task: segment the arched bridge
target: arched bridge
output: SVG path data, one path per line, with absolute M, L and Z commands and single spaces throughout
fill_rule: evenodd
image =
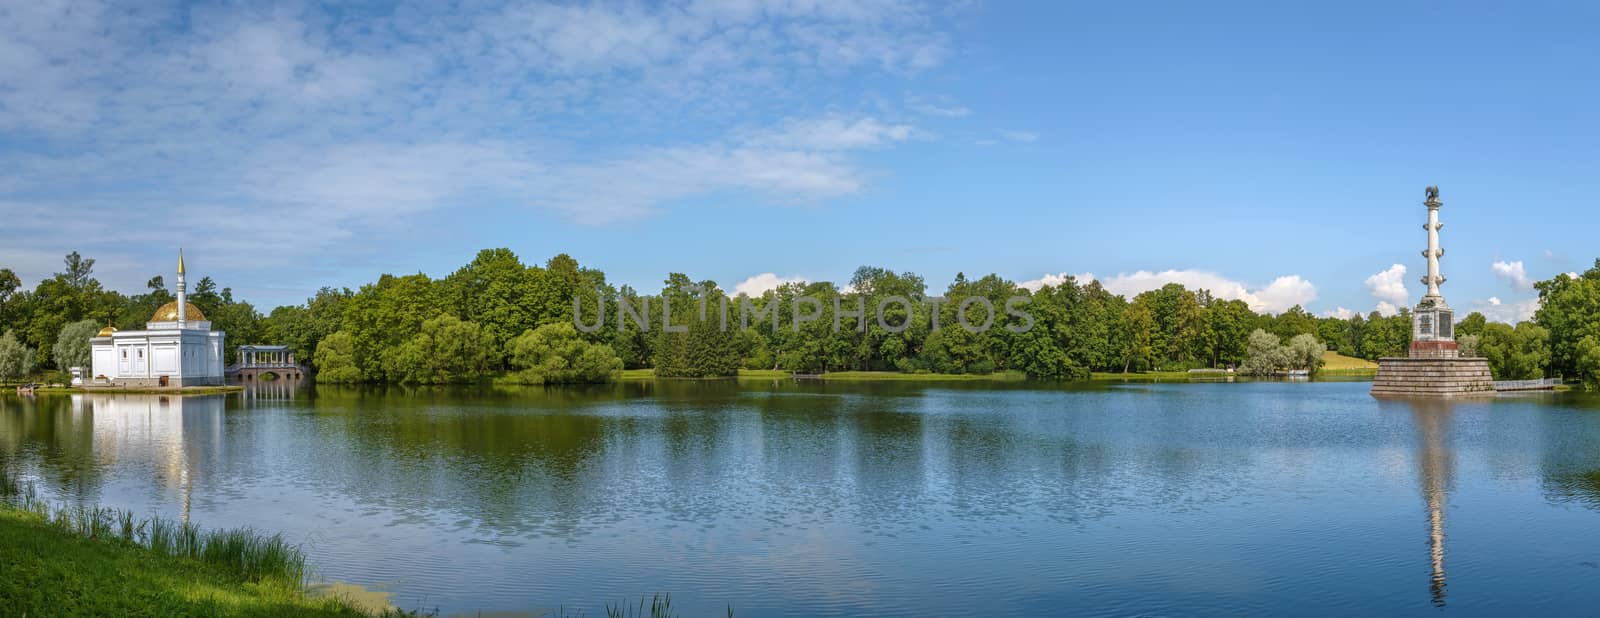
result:
M 309 373 L 306 368 L 296 363 L 293 353 L 287 346 L 277 345 L 250 345 L 237 348 L 238 362 L 226 368 L 226 376 L 241 382 L 255 382 L 270 374 L 272 379 L 297 380 L 304 379 Z

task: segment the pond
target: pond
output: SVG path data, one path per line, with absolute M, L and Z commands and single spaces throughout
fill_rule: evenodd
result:
M 1600 399 L 1572 392 L 1449 403 L 1374 400 L 1363 382 L 1148 383 L 1075 385 L 785 382 L 639 382 L 579 389 L 364 389 L 268 385 L 242 394 L 186 398 L 104 394 L 0 398 L 0 454 L 47 495 L 191 520 L 207 527 L 253 526 L 303 543 L 319 578 L 388 593 L 395 606 L 456 612 L 541 612 L 561 606 L 603 616 L 601 605 L 667 591 L 684 615 L 838 615 L 1425 614 L 1590 613 L 1600 600 Z

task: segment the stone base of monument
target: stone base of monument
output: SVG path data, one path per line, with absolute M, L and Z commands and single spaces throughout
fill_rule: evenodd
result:
M 1493 396 L 1496 392 L 1486 358 L 1434 357 L 1409 357 L 1405 358 L 1382 358 L 1370 392 L 1373 396 L 1388 397 L 1427 397 L 1431 398 Z

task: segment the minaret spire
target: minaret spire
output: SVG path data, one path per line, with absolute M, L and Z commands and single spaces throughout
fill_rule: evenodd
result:
M 187 307 L 185 269 L 182 250 L 180 246 L 177 271 L 177 328 L 181 330 L 186 328 L 187 316 Z

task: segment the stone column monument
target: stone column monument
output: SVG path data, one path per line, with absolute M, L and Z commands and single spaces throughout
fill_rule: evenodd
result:
M 1421 279 L 1428 291 L 1412 312 L 1412 338 L 1408 357 L 1380 359 L 1378 372 L 1370 393 L 1377 396 L 1410 396 L 1443 397 L 1494 394 L 1494 388 L 1487 360 L 1482 358 L 1461 358 L 1454 337 L 1453 312 L 1438 289 L 1446 280 L 1440 273 L 1440 258 L 1445 254 L 1439 243 L 1439 232 L 1442 227 L 1438 213 L 1442 205 L 1437 187 L 1426 188 L 1425 204 L 1429 216 L 1423 227 L 1427 233 L 1427 247 L 1422 254 L 1427 260 L 1427 272 Z

